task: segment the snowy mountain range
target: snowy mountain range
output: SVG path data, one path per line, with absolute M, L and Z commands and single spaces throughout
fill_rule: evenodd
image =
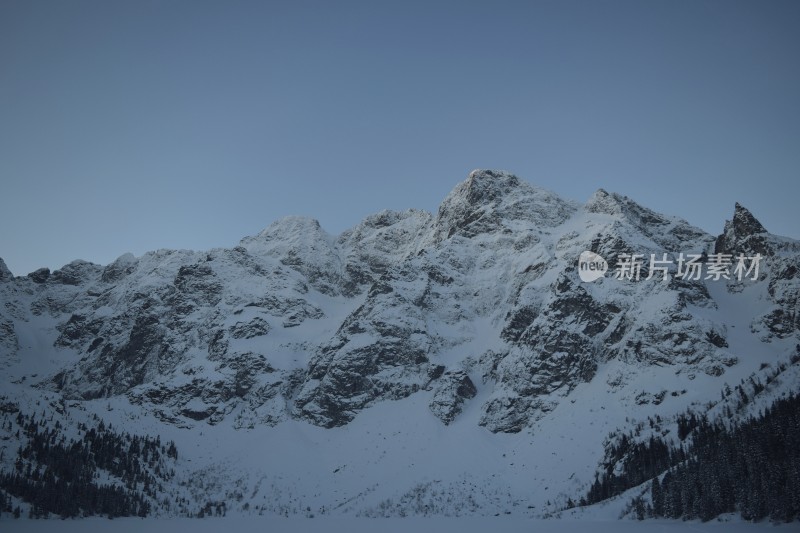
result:
M 514 514 L 541 517 L 565 512 L 618 517 L 625 499 L 565 511 L 587 491 L 620 434 L 644 441 L 654 435 L 679 443 L 677 420 L 687 411 L 733 424 L 798 391 L 800 368 L 800 241 L 771 234 L 739 203 L 719 236 L 710 235 L 683 220 L 649 210 L 624 196 L 599 190 L 584 204 L 560 198 L 503 171 L 475 170 L 444 199 L 435 215 L 419 210 L 379 212 L 339 236 L 328 235 L 315 219 L 283 218 L 233 247 L 207 251 L 159 250 L 135 257 L 127 253 L 106 267 L 78 260 L 52 272 L 45 268 L 17 278 L 0 262 L 0 471 L 19 470 L 17 450 L 33 437 L 21 414 L 34 417 L 66 439 L 79 438 L 98 420 L 120 432 L 174 442 L 177 450 L 158 463 L 158 489 L 145 494 L 151 515 L 198 514 L 223 505 L 226 513 L 304 515 L 348 514 L 369 516 Z M 608 272 L 594 282 L 581 281 L 578 259 L 587 250 L 607 261 Z M 752 383 L 744 403 L 725 391 Z M 680 275 L 690 256 L 700 270 L 697 276 Z M 622 275 L 635 257 L 642 258 L 641 273 Z M 105 468 L 107 483 L 125 486 L 126 480 Z M 27 498 L 9 491 L 8 497 L 24 508 Z M 748 272 L 736 272 L 737 261 L 747 259 Z

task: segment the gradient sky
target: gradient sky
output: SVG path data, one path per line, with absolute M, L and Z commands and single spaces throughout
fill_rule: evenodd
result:
M 52 269 L 78 258 L 106 264 L 127 251 L 139 255 L 151 249 L 232 246 L 283 215 L 309 215 L 335 235 L 382 208 L 436 210 L 443 197 L 474 168 L 500 168 L 571 199 L 584 201 L 599 187 L 622 193 L 657 211 L 680 216 L 716 235 L 739 200 L 772 232 L 800 239 L 800 2 L 751 1 L 416 2 L 190 1 L 62 1 L 0 0 L 0 255 L 17 276 L 46 265 Z

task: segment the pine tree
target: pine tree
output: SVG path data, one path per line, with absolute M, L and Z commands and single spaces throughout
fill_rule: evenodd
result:
M 653 515 L 657 517 L 664 516 L 664 495 L 658 477 L 654 477 L 651 484 L 651 497 L 653 509 Z

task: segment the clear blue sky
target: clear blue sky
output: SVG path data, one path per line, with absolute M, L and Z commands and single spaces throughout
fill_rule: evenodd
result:
M 200 249 L 232 245 L 286 214 L 315 216 L 334 235 L 378 210 L 415 207 L 435 211 L 443 197 L 474 168 L 501 168 L 571 199 L 585 201 L 598 187 L 620 192 L 658 211 L 678 215 L 716 235 L 739 200 L 772 232 L 800 239 L 800 2 L 751 1 L 413 2 L 196 1 L 71 1 L 1 0 L 0 5 L 0 255 L 18 276 L 41 266 L 57 268 L 77 257 L 105 264 L 128 250 L 137 255 L 160 247 Z

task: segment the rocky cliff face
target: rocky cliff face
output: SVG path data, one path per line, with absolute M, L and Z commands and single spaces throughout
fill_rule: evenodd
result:
M 233 248 L 198 252 L 159 250 L 137 258 L 127 254 L 106 267 L 77 261 L 51 273 L 45 269 L 15 279 L 0 260 L 0 362 L 10 379 L 22 380 L 77 400 L 123 396 L 170 423 L 179 425 L 232 423 L 236 427 L 277 424 L 292 417 L 325 427 L 344 426 L 375 403 L 430 393 L 429 415 L 449 425 L 474 401 L 480 412 L 479 424 L 493 432 L 519 432 L 547 414 L 612 361 L 626 370 L 608 386 L 621 387 L 656 367 L 671 367 L 677 375 L 722 377 L 745 356 L 727 342 L 734 325 L 721 307 L 741 303 L 747 310 L 746 325 L 761 342 L 790 344 L 800 339 L 799 242 L 771 235 L 739 204 L 717 239 L 682 220 L 653 212 L 626 197 L 600 190 L 583 206 L 532 186 L 507 172 L 475 171 L 445 198 L 435 216 L 420 211 L 380 212 L 338 236 L 328 235 L 314 219 L 284 218 Z M 704 253 L 763 255 L 757 279 L 737 280 L 678 279 L 675 270 L 679 255 Z M 591 284 L 579 279 L 577 259 L 587 249 L 606 258 L 612 271 Z M 626 253 L 645 257 L 640 279 L 617 279 L 612 275 Z M 648 278 L 650 254 L 672 261 L 669 279 Z M 34 371 L 22 361 L 44 349 L 48 363 Z

